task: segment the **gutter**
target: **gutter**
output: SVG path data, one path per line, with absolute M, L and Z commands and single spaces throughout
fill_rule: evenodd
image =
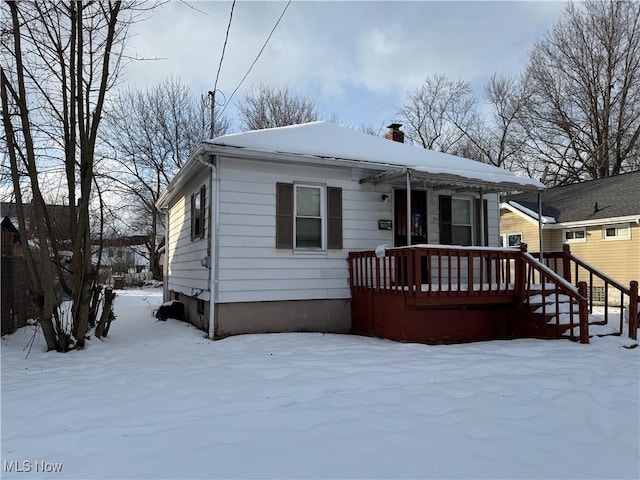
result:
M 633 223 L 640 225 L 640 215 L 628 215 L 630 216 L 612 217 L 591 220 L 575 221 L 555 224 L 545 227 L 548 228 L 557 229 L 568 228 L 585 227 L 590 226 L 609 225 L 621 223 Z

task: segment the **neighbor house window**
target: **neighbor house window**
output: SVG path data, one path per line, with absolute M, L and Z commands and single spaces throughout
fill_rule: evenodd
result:
M 342 249 L 342 188 L 302 184 L 293 184 L 277 183 L 276 188 L 276 248 L 283 249 L 315 250 Z
M 607 225 L 603 226 L 603 240 L 627 240 L 631 238 L 630 233 L 630 229 L 629 224 L 620 224 L 616 225 Z
M 481 235 L 481 231 L 479 222 L 480 218 L 480 200 L 467 197 L 459 197 L 444 195 L 440 195 L 439 200 L 439 211 L 440 243 L 447 245 L 458 245 L 467 246 L 483 244 L 487 246 L 488 242 L 487 200 L 484 200 L 482 206 L 484 210 L 484 239 L 480 243 Z
M 194 240 L 204 238 L 205 208 L 204 209 L 205 201 L 205 186 L 202 186 L 198 192 L 194 192 L 191 196 L 191 239 Z
M 586 228 L 578 228 L 576 229 L 570 229 L 564 230 L 564 241 L 568 243 L 582 242 L 586 242 Z
M 500 236 L 500 247 L 519 247 L 522 242 L 522 233 L 512 233 L 510 234 L 504 234 Z

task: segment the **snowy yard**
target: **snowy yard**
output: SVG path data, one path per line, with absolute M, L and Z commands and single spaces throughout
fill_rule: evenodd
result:
M 213 342 L 202 337 L 204 333 L 178 321 L 156 322 L 150 312 L 161 303 L 159 290 L 120 291 L 115 304 L 117 318 L 105 343 L 91 339 L 86 350 L 67 354 L 45 353 L 42 338 L 26 359 L 23 349 L 32 333 L 27 328 L 2 339 L 2 478 L 560 478 L 640 478 L 640 348 L 626 350 L 623 338 L 594 338 L 589 346 L 565 341 L 517 340 L 446 346 L 406 344 L 353 336 L 310 334 L 246 335 Z M 61 468 L 59 473 L 37 471 Z

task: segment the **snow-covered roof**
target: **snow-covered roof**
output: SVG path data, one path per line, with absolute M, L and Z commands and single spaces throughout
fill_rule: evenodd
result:
M 379 166 L 383 169 L 410 169 L 412 173 L 436 176 L 448 176 L 451 180 L 464 179 L 495 187 L 504 186 L 512 189 L 520 187 L 524 190 L 543 190 L 545 186 L 536 180 L 518 176 L 512 172 L 487 164 L 448 154 L 433 151 L 402 143 L 392 141 L 326 122 L 313 122 L 304 124 L 224 135 L 204 142 L 210 145 L 241 148 L 256 151 L 313 157 L 320 159 L 334 159 L 361 162 Z
M 511 207 L 516 210 L 529 216 L 537 221 L 539 221 L 544 224 L 555 224 L 557 220 L 553 217 L 544 215 L 539 218 L 539 216 L 537 212 L 530 209 L 512 200 L 501 204 L 506 207 Z

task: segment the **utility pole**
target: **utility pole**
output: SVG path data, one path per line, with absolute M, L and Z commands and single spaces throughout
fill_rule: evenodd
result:
M 210 91 L 208 92 L 210 99 L 210 131 L 209 138 L 212 139 L 214 138 L 214 134 L 215 130 L 214 131 L 215 107 L 215 89 L 214 91 Z

